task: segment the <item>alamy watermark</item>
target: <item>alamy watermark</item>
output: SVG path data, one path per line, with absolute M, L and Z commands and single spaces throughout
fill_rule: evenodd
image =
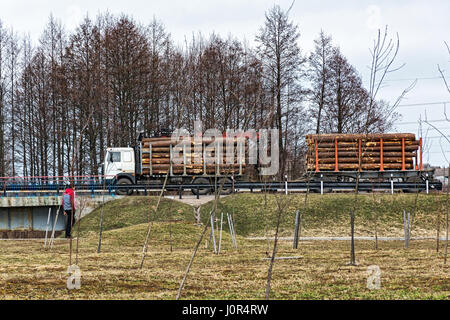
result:
M 367 288 L 371 290 L 378 289 L 380 289 L 381 285 L 381 271 L 378 265 L 372 265 L 368 267 L 366 272 L 368 276 L 367 281 Z
M 193 134 L 186 129 L 182 128 L 175 130 L 170 138 L 174 144 L 171 157 L 173 164 L 222 165 L 233 165 L 245 164 L 247 158 L 249 164 L 253 165 L 260 164 L 260 175 L 274 175 L 278 173 L 279 167 L 279 133 L 278 129 L 262 129 L 258 130 L 250 129 L 245 131 L 241 130 L 229 129 L 224 133 L 216 129 L 212 129 L 202 130 L 202 123 L 199 121 L 195 121 Z M 185 156 L 188 154 L 194 156 Z
M 81 288 L 81 271 L 79 267 L 75 265 L 70 265 L 67 270 L 67 272 L 69 276 L 66 283 L 67 287 L 68 290 L 79 289 Z
M 381 10 L 379 6 L 375 5 L 371 5 L 367 7 L 366 12 L 368 15 L 366 22 L 367 27 L 372 30 L 376 29 L 375 30 L 380 28 L 382 24 Z

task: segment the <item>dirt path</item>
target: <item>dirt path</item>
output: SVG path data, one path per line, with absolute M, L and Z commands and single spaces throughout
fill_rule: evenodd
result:
M 351 237 L 339 237 L 327 236 L 323 237 L 317 236 L 319 237 L 299 237 L 299 240 L 308 241 L 317 240 L 321 241 L 325 241 L 338 240 L 347 241 L 351 240 Z M 402 241 L 405 239 L 402 237 L 378 237 L 378 240 L 383 241 Z M 246 240 L 274 240 L 274 237 L 247 237 Z M 375 240 L 375 237 L 367 236 L 355 236 L 354 239 L 357 240 Z M 432 240 L 437 239 L 434 237 L 413 237 L 409 240 Z M 278 237 L 278 240 L 283 241 L 293 241 L 293 237 Z M 446 237 L 440 237 L 440 240 L 446 240 Z
M 198 207 L 210 201 L 213 201 L 215 196 L 214 195 L 210 195 L 200 196 L 198 200 L 195 195 L 183 195 L 181 200 L 178 196 L 165 196 L 165 198 L 166 198 L 179 201 L 190 205 L 194 207 Z M 223 198 L 227 196 L 225 196 L 220 196 L 220 198 Z

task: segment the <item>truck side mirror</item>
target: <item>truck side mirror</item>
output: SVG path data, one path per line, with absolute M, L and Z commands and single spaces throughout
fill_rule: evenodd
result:
M 113 154 L 111 153 L 109 153 L 108 162 L 114 162 L 113 159 Z

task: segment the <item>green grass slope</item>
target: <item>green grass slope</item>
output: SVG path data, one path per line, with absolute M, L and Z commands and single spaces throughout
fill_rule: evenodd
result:
M 81 231 L 87 233 L 72 242 L 72 255 L 70 242 L 62 239 L 56 240 L 52 249 L 44 249 L 42 240 L 0 241 L 0 296 L 7 299 L 174 299 L 204 226 L 194 224 L 192 207 L 171 199 L 163 199 L 158 214 L 152 216 L 152 231 L 149 238 L 147 254 L 143 268 L 139 268 L 148 224 L 147 220 L 149 209 L 157 204 L 157 198 L 129 197 L 107 203 L 104 208 L 104 229 L 101 252 L 97 253 L 100 207 L 81 220 Z M 449 299 L 449 278 L 448 265 L 443 264 L 443 247 L 437 254 L 435 240 L 411 241 L 409 249 L 405 249 L 402 241 L 383 241 L 375 251 L 373 241 L 355 241 L 357 266 L 348 266 L 350 241 L 301 241 L 298 249 L 293 249 L 290 241 L 278 242 L 277 256 L 301 256 L 300 259 L 277 260 L 271 283 L 271 299 Z M 217 212 L 234 213 L 238 247 L 234 249 L 226 224 L 222 234 L 221 251 L 219 255 L 213 253 L 212 247 L 208 248 L 209 230 L 204 236 L 184 287 L 182 299 L 259 299 L 264 298 L 268 264 L 267 254 L 271 252 L 267 241 L 251 240 L 241 237 L 252 234 L 263 235 L 265 229 L 273 231 L 276 219 L 277 195 L 245 194 L 238 194 L 220 199 Z M 348 236 L 348 211 L 353 205 L 354 195 L 335 194 L 310 196 L 305 207 L 303 194 L 289 195 L 282 223 L 282 234 L 291 235 L 296 208 L 303 209 L 302 235 L 325 235 L 331 233 Z M 357 233 L 371 235 L 373 209 L 379 214 L 379 229 L 382 235 L 402 231 L 401 210 L 413 208 L 416 199 L 414 195 L 394 195 L 361 195 L 357 196 L 356 223 Z M 413 237 L 422 229 L 432 233 L 435 226 L 439 203 L 444 206 L 444 197 L 433 195 L 419 195 Z M 67 266 L 75 262 L 82 272 L 81 289 L 68 292 L 66 286 Z M 367 290 L 367 268 L 371 265 L 378 265 L 382 271 L 381 289 Z M 204 222 L 213 203 L 202 205 Z
M 158 211 L 155 215 L 156 206 L 159 198 L 154 196 L 148 197 L 141 196 L 137 197 L 127 197 L 111 201 L 104 204 L 103 209 L 101 206 L 97 208 L 92 212 L 81 219 L 80 233 L 90 232 L 98 232 L 99 228 L 101 212 L 103 210 L 103 229 L 104 231 L 122 228 L 149 222 L 149 213 L 151 221 L 164 221 L 173 220 L 194 221 L 193 210 L 191 206 L 171 199 L 162 198 L 159 207 Z M 77 230 L 77 225 L 74 229 Z
M 354 207 L 356 198 L 355 221 L 355 232 L 357 236 L 373 236 L 375 229 L 374 213 L 377 218 L 377 233 L 379 237 L 403 237 L 403 209 L 412 214 L 413 218 L 411 236 L 416 237 L 435 237 L 439 214 L 442 233 L 445 225 L 445 195 L 407 194 L 360 194 L 356 197 L 352 194 L 309 194 L 305 205 L 305 194 L 293 194 L 286 196 L 277 194 L 241 193 L 222 198 L 218 202 L 216 219 L 219 223 L 220 213 L 224 213 L 224 231 L 228 232 L 226 213 L 233 214 L 236 232 L 239 236 L 254 236 L 273 235 L 276 225 L 278 203 L 283 209 L 280 232 L 281 236 L 292 236 L 294 226 L 296 209 L 301 211 L 301 236 L 349 236 L 349 213 Z M 181 220 L 190 223 L 194 222 L 193 207 L 175 200 L 162 198 L 157 215 L 154 211 L 159 197 L 125 197 L 105 204 L 103 210 L 104 214 L 103 229 L 105 231 L 147 223 L 151 211 L 150 220 L 155 221 Z M 97 233 L 99 229 L 100 215 L 103 208 L 99 207 L 81 220 L 81 233 L 92 232 Z M 201 207 L 202 222 L 206 223 L 214 202 L 211 201 Z
M 437 217 L 440 209 L 441 231 L 445 223 L 444 216 L 445 196 L 434 194 L 419 194 L 417 198 L 415 194 L 360 194 L 355 198 L 355 194 L 309 194 L 305 205 L 305 194 L 292 194 L 287 196 L 274 194 L 265 195 L 260 193 L 248 194 L 241 193 L 222 198 L 218 204 L 219 217 L 221 212 L 233 214 L 237 234 L 245 236 L 263 236 L 265 231 L 272 235 L 276 225 L 278 203 L 281 198 L 280 206 L 284 207 L 281 224 L 281 235 L 286 236 L 292 236 L 294 226 L 296 209 L 301 211 L 302 236 L 348 236 L 350 231 L 349 222 L 349 213 L 354 207 L 356 198 L 355 223 L 355 231 L 356 235 L 372 236 L 374 232 L 374 213 L 377 217 L 377 230 L 378 236 L 403 236 L 403 209 L 415 216 L 412 226 L 412 236 L 432 236 L 436 234 Z M 202 206 L 202 218 L 205 223 L 214 203 L 211 202 Z

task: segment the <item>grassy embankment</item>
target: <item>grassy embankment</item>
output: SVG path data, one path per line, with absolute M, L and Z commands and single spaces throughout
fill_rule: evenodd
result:
M 419 194 L 416 202 L 416 194 L 361 194 L 356 197 L 355 224 L 355 234 L 361 236 L 374 236 L 374 213 L 377 218 L 377 232 L 379 237 L 399 237 L 404 235 L 403 222 L 403 209 L 415 216 L 412 226 L 412 237 L 435 237 L 438 209 L 441 208 L 441 225 L 444 226 L 445 202 L 445 196 Z M 287 204 L 282 216 L 281 229 L 281 236 L 292 236 L 295 219 L 295 213 L 298 208 L 301 214 L 303 236 L 349 236 L 349 212 L 354 208 L 355 200 L 355 194 L 327 194 L 323 195 L 309 194 L 305 205 L 305 194 L 293 194 L 288 196 L 287 201 L 283 196 L 283 204 Z M 224 212 L 233 213 L 236 226 L 237 233 L 244 236 L 263 236 L 266 229 L 268 235 L 273 234 L 275 227 L 279 195 L 269 194 L 267 198 L 260 194 L 237 194 L 223 199 L 218 206 L 218 212 Z M 202 208 L 203 216 L 207 215 L 213 204 L 209 203 Z
M 98 232 L 100 208 L 81 220 L 81 233 L 78 262 L 82 275 L 82 289 L 68 292 L 66 284 L 69 261 L 69 243 L 64 240 L 57 240 L 53 249 L 49 251 L 43 248 L 43 241 L 0 241 L 0 296 L 7 299 L 174 299 L 180 282 L 202 228 L 194 224 L 193 211 L 191 207 L 172 200 L 163 199 L 158 215 L 149 216 L 155 221 L 150 239 L 148 255 L 142 270 L 138 270 L 148 219 L 148 207 L 156 205 L 156 197 L 148 198 L 127 198 L 107 203 L 104 208 L 104 228 L 102 252 L 97 254 Z M 410 249 L 405 249 L 402 241 L 385 241 L 379 243 L 379 250 L 375 250 L 373 241 L 356 241 L 357 267 L 349 266 L 349 243 L 345 241 L 302 241 L 296 251 L 289 242 L 281 242 L 278 254 L 282 256 L 301 256 L 301 259 L 276 261 L 272 281 L 272 298 L 279 299 L 450 299 L 450 281 L 448 266 L 443 265 L 443 248 L 436 254 L 435 241 L 411 241 Z M 234 213 L 239 248 L 233 250 L 228 232 L 224 232 L 221 255 L 214 255 L 203 243 L 186 282 L 183 298 L 200 299 L 262 299 L 264 294 L 268 263 L 266 259 L 267 242 L 245 239 L 250 235 L 264 235 L 264 229 L 272 231 L 275 223 L 275 195 L 270 195 L 266 204 L 263 195 L 237 195 L 221 199 L 219 211 Z M 337 235 L 348 236 L 348 209 L 352 207 L 353 195 L 311 195 L 303 215 L 304 227 L 301 235 Z M 379 216 L 379 236 L 398 235 L 402 229 L 401 210 L 413 207 L 414 195 L 377 195 L 375 201 Z M 420 195 L 412 235 L 432 235 L 436 225 L 437 197 Z M 356 214 L 357 234 L 372 235 L 372 218 L 373 198 L 362 194 L 358 198 Z M 291 235 L 296 208 L 303 208 L 304 195 L 292 195 L 282 223 L 283 235 Z M 366 289 L 367 267 L 376 264 L 381 268 L 381 290 Z M 203 206 L 202 216 L 205 220 L 211 203 Z

